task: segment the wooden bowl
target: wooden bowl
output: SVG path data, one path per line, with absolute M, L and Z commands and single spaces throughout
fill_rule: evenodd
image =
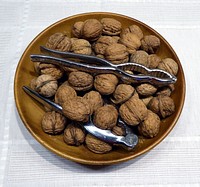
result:
M 126 16 L 107 12 L 95 12 L 93 13 L 86 13 L 72 16 L 61 20 L 48 27 L 37 36 L 33 40 L 25 50 L 20 60 L 16 71 L 14 85 L 14 90 L 16 105 L 20 116 L 25 126 L 37 141 L 51 151 L 67 159 L 80 163 L 90 165 L 108 165 L 123 162 L 134 158 L 145 153 L 150 150 L 162 141 L 174 127 L 181 113 L 183 107 L 185 95 L 185 82 L 183 70 L 180 62 L 176 54 L 168 42 L 157 32 L 142 22 Z M 84 145 L 77 147 L 73 146 L 69 146 L 63 142 L 63 135 L 52 136 L 44 133 L 41 128 L 41 120 L 44 110 L 40 104 L 31 98 L 22 90 L 22 86 L 29 85 L 31 80 L 36 76 L 33 65 L 30 60 L 30 54 L 40 54 L 39 46 L 45 44 L 49 36 L 57 32 L 65 33 L 69 36 L 71 36 L 71 29 L 73 24 L 77 21 L 83 21 L 90 18 L 95 18 L 99 20 L 105 17 L 114 18 L 121 22 L 124 29 L 125 28 L 133 24 L 138 25 L 143 31 L 145 35 L 150 34 L 156 35 L 161 40 L 161 46 L 157 54 L 162 58 L 171 57 L 178 63 L 179 69 L 175 86 L 175 91 L 171 94 L 176 106 L 176 110 L 174 114 L 162 121 L 160 132 L 154 139 L 146 139 L 140 142 L 134 150 L 129 152 L 121 148 L 114 148 L 111 152 L 104 154 L 96 154 L 88 150 Z

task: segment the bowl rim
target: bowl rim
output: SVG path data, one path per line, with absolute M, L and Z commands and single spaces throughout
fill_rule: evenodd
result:
M 181 63 L 177 55 L 171 45 L 167 42 L 165 38 L 155 30 L 149 26 L 145 23 L 129 16 L 123 15 L 123 14 L 107 12 L 87 12 L 85 13 L 81 13 L 69 16 L 55 22 L 44 29 L 36 35 L 28 45 L 20 58 L 15 72 L 14 81 L 14 98 L 17 110 L 20 117 L 23 123 L 33 137 L 42 145 L 52 152 L 62 157 L 82 164 L 91 165 L 109 165 L 119 163 L 130 160 L 146 153 L 152 149 L 157 145 L 163 141 L 166 137 L 172 130 L 176 124 L 181 114 L 184 104 L 186 92 L 186 88 L 185 77 Z M 173 121 L 173 124 L 164 132 L 162 136 L 146 148 L 141 151 L 137 153 L 120 159 L 104 161 L 96 161 L 90 160 L 90 161 L 79 158 L 76 158 L 69 155 L 67 155 L 60 151 L 55 149 L 42 140 L 41 138 L 34 133 L 28 124 L 28 123 L 23 115 L 23 114 L 19 107 L 19 102 L 17 98 L 17 87 L 18 83 L 17 82 L 17 77 L 19 77 L 19 71 L 21 64 L 20 62 L 23 61 L 24 57 L 25 57 L 27 52 L 39 37 L 53 27 L 62 23 L 69 19 L 72 19 L 77 17 L 84 16 L 95 15 L 93 14 L 98 14 L 108 16 L 108 14 L 110 15 L 119 16 L 126 19 L 133 20 L 134 22 L 139 24 L 147 28 L 158 35 L 166 44 L 178 61 L 180 66 L 179 67 L 179 71 L 181 71 L 181 75 L 183 84 L 183 98 L 181 101 L 180 106 L 175 117 Z

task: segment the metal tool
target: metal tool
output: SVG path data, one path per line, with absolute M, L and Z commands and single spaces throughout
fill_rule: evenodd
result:
M 104 59 L 103 59 L 93 56 L 79 54 L 68 52 L 63 52 L 55 50 L 49 49 L 41 45 L 40 49 L 43 54 L 34 54 L 30 56 L 32 61 L 34 62 L 38 62 L 49 63 L 61 66 L 65 66 L 79 70 L 91 73 L 101 74 L 102 73 L 110 73 L 114 74 L 123 80 L 127 82 L 134 83 L 142 83 L 147 82 L 153 84 L 157 86 L 164 86 L 166 85 L 175 83 L 177 79 L 176 77 L 163 70 L 157 69 L 150 69 L 140 64 L 129 62 L 121 64 L 116 65 Z M 137 72 L 140 74 L 131 74 L 125 71 L 127 71 L 127 70 L 135 72 Z M 68 60 L 70 59 L 68 58 L 72 59 L 74 60 Z M 79 60 L 79 62 L 76 61 Z
M 124 136 L 119 136 L 115 135 L 109 130 L 103 130 L 99 128 L 96 127 L 93 123 L 90 116 L 89 122 L 83 123 L 83 127 L 87 130 L 86 131 L 98 138 L 108 143 L 116 145 L 120 145 L 126 149 L 130 150 L 134 148 L 138 143 L 138 136 L 133 133 L 132 129 L 127 126 L 119 117 L 118 122 L 118 123 L 124 127 L 126 135 Z M 38 101 L 45 106 L 46 106 L 58 112 L 63 114 L 61 106 L 42 96 L 30 88 L 26 86 L 23 86 L 23 90 L 29 95 L 33 98 Z

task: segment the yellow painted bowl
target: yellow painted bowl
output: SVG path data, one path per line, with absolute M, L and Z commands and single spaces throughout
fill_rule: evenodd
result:
M 95 12 L 93 13 L 86 13 L 72 16 L 61 20 L 48 27 L 37 36 L 33 40 L 25 50 L 20 60 L 16 71 L 14 85 L 15 100 L 18 112 L 25 126 L 37 141 L 51 151 L 65 158 L 79 163 L 91 165 L 108 165 L 123 162 L 137 157 L 145 153 L 150 150 L 162 141 L 174 127 L 181 113 L 183 107 L 185 96 L 185 84 L 184 73 L 180 62 L 175 52 L 168 42 L 157 32 L 145 24 L 137 20 L 123 15 L 105 12 Z M 30 61 L 30 54 L 40 54 L 39 45 L 45 45 L 48 38 L 53 34 L 57 32 L 65 33 L 69 36 L 71 36 L 71 29 L 73 24 L 78 21 L 83 21 L 87 19 L 94 18 L 99 20 L 105 17 L 114 18 L 121 22 L 123 29 L 133 24 L 137 25 L 144 31 L 144 35 L 151 34 L 155 35 L 161 40 L 161 46 L 157 54 L 162 58 L 167 58 L 165 57 L 173 58 L 178 63 L 179 69 L 175 86 L 175 91 L 171 94 L 176 106 L 176 110 L 174 114 L 162 121 L 160 132 L 154 139 L 146 139 L 138 144 L 138 146 L 132 151 L 127 151 L 121 148 L 114 148 L 111 152 L 104 154 L 96 154 L 90 151 L 83 145 L 77 147 L 68 145 L 64 143 L 62 135 L 52 136 L 44 133 L 41 128 L 41 119 L 44 113 L 43 107 L 38 103 L 27 95 L 22 89 L 22 86 L 29 85 L 31 80 L 36 76 L 33 65 Z

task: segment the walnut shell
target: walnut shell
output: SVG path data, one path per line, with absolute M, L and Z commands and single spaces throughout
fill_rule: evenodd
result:
M 150 54 L 155 53 L 156 53 L 158 49 L 160 46 L 160 39 L 157 37 L 153 35 L 146 35 L 141 42 L 141 48 L 145 51 Z
M 65 117 L 59 113 L 58 113 L 54 111 L 50 112 L 47 112 L 43 115 L 41 124 L 42 126 L 43 131 L 46 133 L 56 135 L 54 134 L 58 134 L 60 133 L 64 130 L 66 123 L 67 122 Z
M 171 94 L 174 90 L 175 89 L 174 84 L 170 84 L 170 85 L 163 87 L 160 88 L 156 93 L 157 97 L 159 95 L 171 96 Z
M 135 53 L 137 49 L 141 46 L 141 42 L 137 35 L 133 33 L 125 33 L 127 34 L 122 34 L 121 37 L 120 42 L 126 46 L 127 47 L 127 51 L 131 54 Z
M 75 37 L 80 38 L 81 38 L 81 31 L 84 23 L 85 22 L 79 21 L 75 23 L 72 28 L 72 33 Z
M 72 44 L 71 51 L 75 53 L 80 54 L 91 55 L 92 52 L 91 45 L 87 40 L 83 39 L 76 39 L 78 40 L 74 40 Z
M 89 41 L 94 41 L 98 39 L 102 33 L 103 27 L 101 23 L 96 19 L 87 19 L 83 24 L 81 31 L 81 37 Z
M 178 71 L 178 65 L 173 59 L 169 58 L 164 58 L 166 59 L 161 59 L 163 60 L 159 63 L 158 68 L 159 69 L 161 69 L 166 71 L 170 73 L 170 74 L 177 75 Z
M 94 117 L 93 121 L 95 125 L 99 128 L 104 129 L 112 129 L 115 125 L 116 127 L 118 117 L 118 113 L 115 107 L 111 105 L 107 105 L 103 106 L 97 109 L 94 114 Z
M 113 44 L 108 46 L 105 51 L 105 55 L 104 53 L 106 60 L 107 60 L 113 63 L 114 64 L 119 64 L 123 63 L 128 62 L 129 58 L 129 52 L 128 54 L 127 49 L 125 45 L 117 43 L 115 43 Z
M 90 111 L 90 107 L 86 99 L 81 97 L 77 96 L 64 102 L 62 106 L 64 115 L 68 118 L 75 121 L 81 122 L 85 122 L 89 120 Z
M 116 88 L 113 94 L 113 97 L 112 102 L 116 104 L 122 103 L 126 101 L 132 97 L 135 91 L 134 87 L 130 86 L 132 85 L 123 84 L 119 84 Z
M 94 46 L 94 50 L 96 54 L 99 54 L 104 55 L 105 51 L 108 46 L 113 44 L 116 43 L 117 43 L 115 39 L 113 37 L 109 36 L 101 36 L 96 42 Z
M 156 87 L 152 85 L 147 83 L 142 83 L 144 84 L 140 84 L 140 85 L 136 87 L 137 92 L 139 95 L 147 97 L 153 95 L 155 92 L 156 94 L 157 88 Z
M 50 76 L 52 75 L 47 75 L 43 74 L 45 75 L 39 75 L 41 76 L 37 77 L 35 84 L 36 85 L 35 90 L 40 94 L 46 97 L 50 97 L 54 96 L 58 88 L 58 84 L 54 77 Z
M 37 77 L 36 77 L 32 79 L 30 83 L 30 85 L 31 89 L 36 90 L 36 85 L 37 87 L 36 83 Z
M 101 93 L 103 95 L 108 95 L 112 94 L 115 90 L 116 86 L 118 83 L 118 79 L 115 75 L 111 74 L 102 74 L 95 76 L 94 85 L 95 89 Z
M 69 87 L 68 82 L 64 82 L 63 84 L 59 86 L 58 90 L 56 91 L 55 98 L 55 102 L 61 105 L 62 106 L 64 102 L 75 97 L 77 97 L 76 91 L 70 86 Z
M 103 106 L 103 100 L 100 93 L 96 91 L 91 91 L 87 93 L 82 97 L 85 98 L 87 100 L 90 106 L 91 113 L 92 115 L 94 111 L 95 111 L 102 106 Z
M 93 77 L 89 74 L 84 72 L 78 71 L 74 71 L 76 72 L 72 72 L 69 74 L 68 81 L 69 85 L 75 89 L 77 91 L 85 91 L 91 89 L 93 86 Z
M 147 107 L 150 101 L 153 97 L 154 96 L 149 96 L 141 99 L 144 103 Z
M 142 50 L 139 50 L 137 51 L 133 54 L 130 56 L 130 61 L 135 63 L 143 65 L 147 67 L 148 57 L 149 56 L 148 53 Z
M 165 118 L 168 116 L 172 115 L 175 111 L 175 105 L 173 99 L 168 96 L 160 95 L 159 96 L 152 98 L 148 105 L 148 108 L 152 111 L 160 116 L 160 117 Z
M 51 35 L 48 40 L 46 44 L 46 47 L 52 49 L 62 51 L 70 51 L 71 47 L 71 42 L 70 38 L 65 35 L 61 33 L 56 33 L 52 35 Z
M 121 23 L 117 20 L 112 18 L 104 18 L 100 20 L 102 21 L 101 22 L 103 26 L 103 34 L 112 36 L 119 35 L 121 31 L 122 27 Z
M 161 62 L 161 58 L 157 55 L 155 54 L 151 54 L 149 55 L 148 56 L 147 63 L 147 67 L 153 69 L 157 68 L 160 62 Z
M 126 33 L 124 34 L 129 33 L 133 33 L 137 35 L 140 40 L 144 37 L 142 36 L 144 36 L 142 31 L 140 27 L 136 25 L 133 25 L 129 26 L 129 27 L 125 29 L 123 33 Z
M 77 124 L 73 123 L 74 124 L 69 124 L 64 131 L 64 135 L 63 138 L 65 143 L 69 145 L 73 145 L 78 146 L 82 144 L 85 140 L 85 133 L 81 127 Z
M 135 126 L 144 121 L 147 115 L 147 108 L 143 102 L 143 101 L 133 96 L 127 101 L 120 106 L 119 111 L 120 115 L 122 118 L 128 125 Z
M 125 136 L 126 132 L 125 134 L 125 129 L 121 126 L 114 126 L 112 129 L 112 133 L 118 136 Z
M 146 119 L 138 126 L 138 130 L 140 134 L 148 138 L 152 138 L 156 136 L 159 132 L 160 128 L 160 119 L 158 115 L 149 110 L 148 109 L 148 113 Z
M 98 139 L 95 137 L 89 134 L 87 134 L 85 141 L 86 145 L 88 149 L 95 153 L 101 154 L 106 153 L 112 150 L 112 146 L 105 142 L 100 140 L 101 139 Z

